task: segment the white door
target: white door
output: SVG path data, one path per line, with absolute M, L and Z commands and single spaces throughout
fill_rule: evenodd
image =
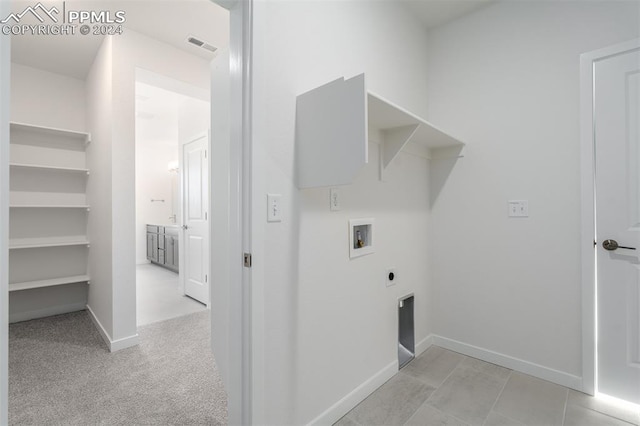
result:
M 640 262 L 638 257 L 640 250 L 640 50 L 634 50 L 603 59 L 594 64 L 594 121 L 595 157 L 597 272 L 598 392 L 640 404 Z
M 208 186 L 209 178 L 207 154 L 208 136 L 205 134 L 183 145 L 183 200 L 184 258 L 183 269 L 185 294 L 205 304 L 209 305 L 208 260 L 209 253 L 208 230 Z

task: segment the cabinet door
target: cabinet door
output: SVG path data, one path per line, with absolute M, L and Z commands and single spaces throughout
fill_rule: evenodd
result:
M 180 259 L 178 248 L 179 245 L 178 242 L 179 241 L 178 237 L 173 237 L 173 258 L 175 262 L 174 267 L 175 265 L 176 271 L 177 272 L 179 271 L 178 270 L 180 263 L 179 261 Z
M 158 243 L 157 239 L 159 234 L 151 233 L 147 233 L 147 257 L 150 261 L 154 262 L 158 262 Z
M 152 260 L 152 252 L 153 254 L 152 247 L 152 235 L 154 234 L 148 233 L 146 234 L 147 244 L 147 250 L 146 248 L 147 253 L 146 255 L 148 260 Z
M 173 262 L 172 266 L 175 271 L 178 272 L 179 268 L 179 251 L 178 249 L 179 245 L 179 241 L 178 237 L 174 236 L 172 236 L 171 248 L 173 255 Z
M 169 268 L 173 269 L 175 260 L 174 261 L 173 242 L 173 237 L 169 235 L 167 235 L 163 238 L 165 238 L 165 265 Z

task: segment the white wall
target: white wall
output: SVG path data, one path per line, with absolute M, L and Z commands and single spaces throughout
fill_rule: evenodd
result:
M 457 161 L 437 198 L 434 190 L 431 223 L 433 250 L 431 254 L 434 334 L 539 365 L 557 381 L 575 385 L 582 375 L 581 322 L 580 229 L 579 54 L 638 36 L 639 2 L 548 2 L 526 1 L 500 3 L 429 32 L 428 118 L 468 143 L 464 158 Z M 530 218 L 507 218 L 507 201 L 511 199 L 529 199 Z M 447 165 L 433 170 L 434 183 L 441 180 Z
M 209 86 L 208 62 L 198 57 L 193 56 L 164 43 L 155 40 L 128 29 L 123 35 L 112 37 L 113 49 L 113 82 L 112 159 L 115 172 L 112 179 L 113 269 L 113 305 L 114 339 L 127 339 L 136 334 L 135 279 L 136 244 L 135 239 L 135 187 L 132 183 L 135 179 L 135 84 L 137 67 L 208 90 Z
M 206 90 L 148 72 L 136 73 L 136 196 L 136 235 L 137 239 L 136 260 L 137 264 L 148 263 L 146 256 L 146 224 L 169 225 L 180 223 L 181 214 L 180 171 L 168 171 L 168 162 L 179 163 L 180 144 L 195 135 L 206 133 L 209 127 L 209 95 Z M 170 219 L 173 213 L 177 216 L 175 222 Z M 204 97 L 208 100 L 199 99 L 192 96 Z M 141 81 L 149 81 L 154 83 L 145 84 Z M 165 200 L 152 202 L 151 200 Z
M 190 97 L 184 97 L 178 109 L 178 133 L 177 138 L 179 143 L 176 154 L 177 158 L 183 159 L 184 148 L 183 145 L 190 142 L 204 134 L 208 134 L 210 127 L 211 114 L 210 113 L 210 102 Z M 179 172 L 179 176 L 176 195 L 177 196 L 176 211 L 178 223 L 181 223 L 184 206 L 182 204 L 183 190 L 182 186 L 183 175 Z M 180 251 L 182 256 L 185 251 Z
M 231 172 L 230 150 L 231 146 L 230 137 L 230 57 L 229 50 L 222 50 L 210 64 L 211 74 L 211 117 L 210 121 L 211 133 L 211 154 L 209 158 L 211 189 L 210 244 L 210 258 L 211 282 L 210 286 L 211 304 L 211 343 L 217 366 L 226 387 L 230 399 L 236 397 L 230 390 L 230 374 L 231 348 L 230 339 L 233 327 L 231 321 L 231 301 L 230 297 L 232 285 L 231 279 L 232 257 L 230 246 L 231 224 L 231 200 L 232 189 L 230 184 Z M 233 405 L 229 409 L 230 422 L 233 422 Z M 231 404 L 238 404 L 242 401 L 232 401 Z
M 112 210 L 111 206 L 112 196 L 112 177 L 113 173 L 111 140 L 113 136 L 112 127 L 112 100 L 113 94 L 112 79 L 113 57 L 111 38 L 106 38 L 97 54 L 86 81 L 87 93 L 87 129 L 92 135 L 92 141 L 87 148 L 87 162 L 90 173 L 87 183 L 87 197 L 91 210 L 88 216 L 88 229 L 91 246 L 89 250 L 89 273 L 92 281 L 89 286 L 88 305 L 95 317 L 100 323 L 109 340 L 113 340 L 113 297 L 112 284 L 113 280 L 112 257 Z
M 177 198 L 177 192 L 172 192 L 172 187 L 177 180 L 176 173 L 168 171 L 168 162 L 177 161 L 178 155 L 177 146 L 158 145 L 155 141 L 139 140 L 136 145 L 136 232 L 137 240 L 136 263 L 141 264 L 148 262 L 146 255 L 146 224 L 166 225 L 171 224 L 170 217 L 172 213 L 172 206 L 173 198 Z M 152 202 L 152 199 L 165 201 L 163 202 Z
M 263 1 L 255 3 L 254 18 L 253 142 L 254 146 L 253 240 L 265 242 L 253 247 L 253 289 L 263 293 L 264 304 L 253 308 L 253 334 L 262 337 L 266 347 L 262 367 L 254 371 L 254 381 L 263 384 L 263 400 L 254 419 L 257 423 L 286 424 L 307 424 L 375 375 L 382 381 L 395 371 L 397 335 L 397 296 L 411 292 L 416 294 L 417 341 L 429 335 L 427 289 L 429 279 L 425 260 L 428 211 L 428 167 L 425 160 L 402 154 L 391 167 L 387 183 L 377 182 L 377 145 L 371 144 L 369 165 L 363 170 L 355 184 L 342 189 L 343 211 L 330 213 L 328 189 L 296 190 L 294 178 L 295 96 L 341 76 L 350 77 L 365 71 L 369 89 L 418 114 L 426 114 L 426 34 L 405 10 L 386 2 L 316 1 L 294 2 Z M 356 260 L 348 259 L 348 218 L 375 217 L 376 253 Z M 266 192 L 283 194 L 283 222 L 266 224 Z M 384 282 L 385 268 L 397 266 L 401 282 L 396 287 L 386 288 Z M 322 417 L 324 424 L 334 421 L 350 407 L 341 406 Z
M 12 63 L 11 82 L 12 86 L 11 109 L 11 120 L 25 123 L 79 131 L 85 131 L 86 127 L 85 112 L 86 108 L 85 89 L 85 81 L 61 75 L 14 63 Z
M 169 119 L 170 123 L 163 123 L 164 134 L 162 140 L 144 137 L 140 131 L 140 126 L 156 125 L 152 119 L 149 124 L 137 117 L 136 122 L 135 172 L 136 176 L 136 234 L 137 238 L 136 263 L 140 264 L 148 262 L 146 255 L 146 224 L 166 225 L 171 223 L 169 218 L 174 210 L 172 203 L 177 202 L 178 195 L 177 191 L 177 173 L 168 171 L 168 162 L 173 161 L 178 161 L 178 116 L 172 117 L 162 116 L 163 121 Z M 163 202 L 152 202 L 152 199 L 165 201 Z
M 207 132 L 210 127 L 210 106 L 209 102 L 193 98 L 185 98 L 181 104 L 179 109 L 178 120 L 178 135 L 180 143 L 184 143 L 192 140 L 203 133 Z

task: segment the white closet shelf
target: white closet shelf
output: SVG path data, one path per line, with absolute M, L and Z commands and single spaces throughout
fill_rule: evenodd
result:
M 448 155 L 431 155 L 431 151 L 457 148 L 462 149 L 464 143 L 425 120 L 371 92 L 367 92 L 368 127 L 379 131 L 382 145 L 381 154 L 381 165 L 382 169 L 386 168 L 397 155 L 407 144 L 412 143 L 423 146 L 429 150 L 429 158 L 446 158 Z
M 349 184 L 353 182 L 360 171 L 368 162 L 368 143 L 370 138 L 380 143 L 380 176 L 402 149 L 408 151 L 415 145 L 429 159 L 459 158 L 464 143 L 418 116 L 367 90 L 364 73 L 347 80 L 340 78 L 297 96 L 296 105 L 296 171 L 298 188 L 313 188 Z
M 9 208 L 39 208 L 72 209 L 85 209 L 89 210 L 91 206 L 87 205 L 50 205 L 42 204 L 44 205 L 34 204 L 12 204 Z
M 14 283 L 9 283 L 9 291 L 15 291 L 54 286 L 77 283 L 89 283 L 90 279 L 89 275 L 76 275 L 78 276 L 73 276 L 58 278 L 43 280 Z
M 79 140 L 87 144 L 91 142 L 91 134 L 89 133 L 81 132 L 70 130 L 51 127 L 15 122 L 10 122 L 10 130 L 18 130 L 35 132 Z
M 37 164 L 15 163 L 10 163 L 10 166 L 16 168 L 21 168 L 42 170 L 46 170 L 66 172 L 75 172 L 89 174 L 89 169 L 79 168 L 64 167 L 43 165 Z
M 89 242 L 87 238 L 80 237 L 68 238 L 61 237 L 55 238 L 35 238 L 13 239 L 9 240 L 9 250 L 18 249 L 41 248 L 53 247 L 76 246 L 89 246 Z

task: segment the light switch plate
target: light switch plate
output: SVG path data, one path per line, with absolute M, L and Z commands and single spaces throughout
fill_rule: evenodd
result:
M 267 194 L 267 202 L 268 206 L 267 219 L 268 222 L 282 222 L 282 209 L 281 204 L 282 194 Z
M 508 200 L 508 217 L 528 217 L 529 215 L 528 200 Z
M 333 211 L 337 211 L 341 210 L 340 197 L 340 190 L 337 188 L 331 188 L 330 191 L 330 210 Z

